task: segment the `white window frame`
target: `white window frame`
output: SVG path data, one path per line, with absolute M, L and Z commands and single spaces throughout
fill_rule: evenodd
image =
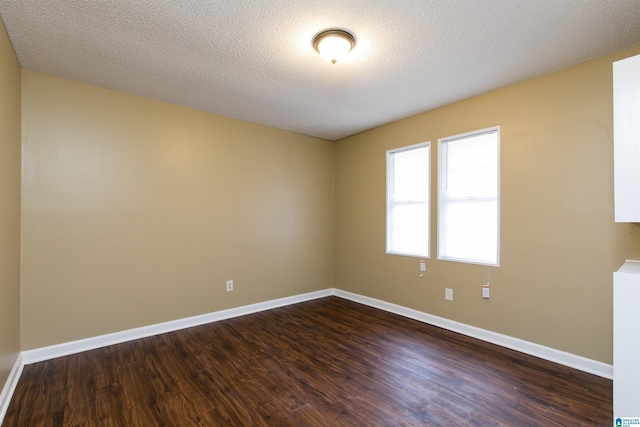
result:
M 437 259 L 439 260 L 491 266 L 500 266 L 500 158 L 500 139 L 501 137 L 500 126 L 492 127 L 438 139 L 438 169 L 437 173 L 438 183 L 438 211 L 437 225 L 438 233 L 437 241 L 438 249 Z M 495 263 L 490 260 L 470 259 L 459 257 L 447 256 L 442 254 L 444 233 L 443 231 L 444 221 L 443 207 L 446 181 L 445 177 L 446 171 L 445 159 L 443 145 L 455 141 L 493 132 L 497 133 L 497 157 L 496 161 L 497 169 L 497 180 L 496 197 L 487 198 L 490 200 L 495 200 L 497 212 L 496 222 L 496 246 Z M 460 199 L 462 201 L 466 200 L 471 201 L 480 199 L 472 197 Z
M 386 153 L 386 162 L 387 166 L 386 173 L 386 221 L 385 223 L 386 231 L 385 254 L 424 258 L 430 258 L 431 232 L 430 218 L 431 202 L 431 176 L 431 143 L 428 141 L 421 143 L 389 150 Z M 394 167 L 393 158 L 395 154 L 417 149 L 426 147 L 427 151 L 427 171 L 426 175 L 427 201 L 407 201 L 397 202 L 393 200 Z M 393 218 L 391 208 L 392 204 L 408 204 L 410 203 L 427 203 L 427 213 L 425 220 L 427 229 L 426 246 L 426 252 L 422 253 L 416 252 L 391 250 L 392 236 L 392 224 Z

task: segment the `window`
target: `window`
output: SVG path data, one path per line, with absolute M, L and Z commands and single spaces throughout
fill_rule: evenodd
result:
M 438 199 L 438 259 L 499 266 L 499 161 L 500 127 L 495 127 L 439 140 Z
M 387 151 L 387 197 L 386 252 L 392 254 L 421 257 L 429 257 L 429 204 L 430 146 L 428 142 L 403 148 Z

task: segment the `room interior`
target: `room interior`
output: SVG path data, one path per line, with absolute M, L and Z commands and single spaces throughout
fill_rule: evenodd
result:
M 637 224 L 613 222 L 612 63 L 640 53 L 638 40 L 623 49 L 481 93 L 336 137 L 323 137 L 142 96 L 25 68 L 20 64 L 4 23 L 0 21 L 0 362 L 1 405 L 6 406 L 26 354 L 95 338 L 211 314 L 277 301 L 291 302 L 331 294 L 385 307 L 508 345 L 609 378 L 612 374 L 612 274 L 628 259 L 640 259 L 640 229 Z M 490 267 L 436 260 L 434 239 L 424 275 L 420 276 L 419 259 L 385 254 L 385 151 L 492 126 L 501 126 L 500 266 Z M 491 298 L 483 300 L 481 292 L 487 273 L 491 284 Z M 444 299 L 444 288 L 454 289 L 454 301 Z M 233 292 L 226 292 L 226 281 L 234 280 Z

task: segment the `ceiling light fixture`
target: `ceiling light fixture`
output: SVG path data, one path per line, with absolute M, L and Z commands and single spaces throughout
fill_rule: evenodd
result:
M 334 64 L 341 59 L 352 50 L 356 43 L 354 36 L 347 31 L 336 29 L 331 29 L 322 32 L 316 35 L 313 40 L 314 49 L 319 52 L 322 57 Z

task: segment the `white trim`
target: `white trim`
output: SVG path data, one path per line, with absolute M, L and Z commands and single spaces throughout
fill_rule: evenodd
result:
M 22 352 L 24 364 L 27 365 L 64 356 L 134 340 L 223 320 L 285 306 L 311 300 L 333 295 L 332 288 L 319 291 L 228 309 L 162 323 L 74 341 Z
M 333 288 L 239 307 L 114 333 L 22 352 L 18 357 L 0 395 L 0 426 L 3 420 L 23 369 L 26 365 L 116 344 L 245 315 L 329 296 L 336 296 L 452 331 L 579 370 L 609 379 L 613 379 L 613 366 L 597 361 L 516 338 L 472 326 L 388 302 Z
M 341 290 L 335 289 L 333 294 L 336 296 L 396 314 L 465 335 L 556 363 L 609 379 L 613 379 L 613 366 L 608 364 L 520 339 L 465 324 L 391 303 Z
M 24 366 L 22 354 L 19 354 L 0 394 L 0 426 L 2 424 L 8 408 Z
M 239 307 L 167 322 L 55 345 L 22 352 L 14 370 L 17 378 L 10 377 L 6 384 L 11 384 L 11 380 L 16 382 L 22 370 L 22 366 L 94 349 L 200 325 L 312 300 L 329 296 L 336 296 L 429 324 L 504 347 L 609 379 L 613 379 L 613 366 L 597 361 L 541 345 L 444 318 L 377 299 L 333 288 L 323 290 Z M 9 389 L 13 394 L 13 389 L 5 387 L 2 397 L 9 400 L 10 395 L 5 396 Z

